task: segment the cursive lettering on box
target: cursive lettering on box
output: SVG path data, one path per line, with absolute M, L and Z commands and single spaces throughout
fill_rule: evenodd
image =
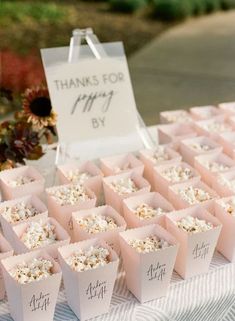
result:
M 94 298 L 101 299 L 103 299 L 107 291 L 106 281 L 101 281 L 97 280 L 93 285 L 91 281 L 91 284 L 90 282 L 86 291 L 86 295 L 88 296 L 88 300 L 90 300 Z
M 89 94 L 79 94 L 75 100 L 71 110 L 71 115 L 73 115 L 78 107 L 80 107 L 82 113 L 89 113 L 93 108 L 98 106 L 100 109 L 101 113 L 106 113 L 109 109 L 112 100 L 115 93 L 113 90 L 111 90 L 107 92 L 103 91 L 99 92 L 93 92 Z
M 166 273 L 166 264 L 160 264 L 158 261 L 156 265 L 152 264 L 149 267 L 147 271 L 148 280 L 150 281 L 156 279 L 160 281 L 162 281 Z
M 47 311 L 47 309 L 50 304 L 50 295 L 49 293 L 45 294 L 44 295 L 41 291 L 39 296 L 33 295 L 29 303 L 29 305 L 31 309 L 32 312 L 34 312 L 38 310 L 45 311 Z
M 210 245 L 211 244 L 207 243 L 202 242 L 201 244 L 196 244 L 195 248 L 193 250 L 193 259 L 205 259 L 209 252 Z

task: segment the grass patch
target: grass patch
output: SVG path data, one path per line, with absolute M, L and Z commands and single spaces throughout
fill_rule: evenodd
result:
M 39 22 L 49 22 L 53 23 L 58 21 L 64 18 L 66 14 L 66 7 L 62 7 L 55 3 L 46 3 L 40 2 L 34 1 L 36 2 L 14 1 L 16 2 L 8 1 L 2 1 L 1 5 L 0 16 L 1 20 L 7 19 L 13 22 L 22 22 L 26 19 L 30 18 L 34 19 Z

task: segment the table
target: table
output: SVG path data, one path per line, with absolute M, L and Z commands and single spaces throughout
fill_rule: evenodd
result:
M 121 268 L 120 268 L 114 291 L 110 309 L 110 313 L 93 319 L 99 321 L 203 321 L 235 321 L 235 264 L 229 263 L 223 256 L 216 252 L 214 256 L 208 273 L 191 278 L 187 280 L 182 280 L 180 276 L 174 272 L 167 296 L 156 300 L 150 301 L 141 305 L 127 289 L 125 283 L 125 275 Z M 59 295 L 55 313 L 54 321 L 79 321 L 67 304 L 64 290 L 62 288 Z M 0 302 L 0 321 L 13 321 L 9 313 L 7 301 Z M 40 167 L 44 168 L 48 174 L 48 157 L 52 160 L 53 154 L 51 153 L 41 160 Z M 154 133 L 152 127 L 150 132 Z M 54 177 L 49 177 L 51 181 Z
M 93 319 L 99 321 L 203 321 L 235 321 L 235 264 L 229 263 L 223 256 L 216 252 L 213 258 L 209 272 L 205 274 L 197 276 L 187 280 L 182 280 L 179 275 L 174 272 L 171 284 L 166 297 L 151 301 L 141 305 L 127 289 L 125 283 L 125 277 L 124 272 L 120 269 L 116 283 L 110 309 L 110 313 Z M 64 290 L 62 288 L 59 295 L 55 313 L 54 321 L 79 321 L 67 304 Z M 0 321 L 13 321 L 9 313 L 7 301 L 5 300 L 0 305 Z

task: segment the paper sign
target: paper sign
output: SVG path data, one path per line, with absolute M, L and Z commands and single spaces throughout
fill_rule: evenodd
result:
M 66 48 L 55 48 L 51 49 L 42 49 L 42 55 L 48 86 L 53 107 L 58 114 L 58 120 L 57 127 L 60 142 L 64 143 L 78 141 L 84 141 L 113 136 L 123 136 L 136 131 L 137 121 L 136 106 L 133 93 L 127 64 L 126 59 L 124 54 L 117 57 L 108 56 L 98 60 L 92 56 L 84 57 L 73 63 L 68 63 L 65 53 Z M 64 49 L 63 58 L 58 61 L 53 63 L 53 56 L 58 58 L 61 54 Z M 114 46 L 123 46 L 119 43 Z

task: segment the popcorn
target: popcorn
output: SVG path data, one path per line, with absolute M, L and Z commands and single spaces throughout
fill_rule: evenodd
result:
M 53 263 L 49 260 L 41 258 L 34 258 L 34 259 L 28 262 L 23 262 L 19 264 L 17 264 L 14 268 L 9 271 L 9 274 L 18 282 L 22 284 L 25 284 L 30 283 L 34 281 L 38 281 L 46 278 L 52 275 L 53 273 L 52 269 L 53 267 Z
M 110 183 L 110 187 L 116 192 L 121 195 L 128 194 L 130 194 L 138 191 L 139 189 L 136 185 L 134 181 L 130 178 L 123 178 L 119 179 L 114 181 L 115 182 Z
M 98 233 L 103 232 L 117 228 L 118 226 L 114 219 L 110 216 L 101 215 L 91 214 L 91 215 L 81 218 L 77 218 L 76 220 L 80 227 L 90 234 L 94 234 Z
M 200 109 L 200 113 L 199 114 L 204 118 L 209 118 L 213 117 L 218 114 L 218 112 L 216 108 L 217 107 L 210 107 L 212 108 L 208 107 L 210 108 Z
M 213 148 L 210 145 L 202 143 L 195 142 L 191 144 L 190 143 L 190 147 L 195 150 L 198 151 L 203 152 L 211 150 Z
M 90 246 L 89 248 L 84 250 L 80 249 L 76 251 L 70 256 L 65 260 L 68 265 L 75 271 L 76 271 L 80 272 L 89 270 L 104 266 L 110 262 L 109 255 L 110 255 L 109 250 L 105 248 L 100 246 Z
M 164 212 L 162 208 L 158 207 L 159 208 L 154 208 L 145 203 L 141 203 L 135 210 L 135 215 L 141 220 L 154 218 L 161 215 Z
M 58 203 L 63 206 L 66 205 L 73 205 L 80 201 L 84 201 L 89 199 L 89 196 L 86 191 L 83 185 L 75 184 L 75 185 L 61 186 L 59 188 L 51 189 L 49 192 L 50 195 L 55 198 Z
M 166 112 L 164 113 L 164 117 L 169 123 L 173 123 L 177 122 L 178 123 L 184 122 L 188 122 L 192 120 L 190 116 L 188 115 L 187 111 L 185 111 L 181 110 L 183 111 L 171 112 Z
M 221 172 L 229 169 L 229 166 L 226 165 L 222 163 L 214 161 L 203 161 L 203 165 L 212 172 Z
M 181 229 L 189 233 L 195 233 L 204 232 L 209 230 L 213 228 L 213 227 L 212 223 L 208 222 L 204 221 L 206 220 L 199 219 L 191 216 L 187 216 L 176 222 L 177 226 Z
M 225 210 L 227 213 L 233 216 L 235 216 L 235 198 L 230 199 L 229 201 L 225 202 L 226 201 L 221 201 L 220 204 Z
M 186 201 L 188 203 L 192 205 L 198 203 L 199 203 L 210 200 L 212 199 L 211 195 L 203 189 L 191 186 L 189 186 L 184 189 L 180 189 L 179 192 L 178 192 L 182 199 Z
M 24 185 L 32 182 L 36 180 L 35 179 L 31 177 L 27 176 L 18 176 L 16 179 L 8 181 L 8 184 L 12 187 L 16 187 Z
M 190 168 L 181 166 L 182 165 L 174 165 L 162 171 L 162 175 L 168 180 L 172 182 L 178 182 L 187 180 L 193 177 L 194 175 L 194 174 Z
M 232 131 L 232 127 L 227 124 L 221 122 L 215 121 L 211 122 L 210 122 L 202 125 L 203 128 L 208 131 L 212 133 L 220 133 L 228 131 Z
M 25 202 L 21 202 L 19 203 L 18 203 L 13 206 L 6 206 L 0 210 L 0 215 L 1 215 L 10 223 L 15 223 L 24 221 L 41 213 L 31 204 L 26 204 Z
M 155 163 L 162 161 L 169 160 L 169 155 L 166 151 L 164 146 L 160 146 L 160 144 L 155 150 L 153 155 L 148 155 L 147 157 Z
M 168 242 L 163 239 L 161 239 L 154 235 L 146 237 L 144 239 L 140 239 L 136 238 L 134 239 L 128 240 L 128 244 L 132 247 L 139 253 L 147 253 L 162 249 L 163 249 L 170 246 L 170 245 Z
M 131 164 L 130 162 L 126 162 L 125 164 L 119 167 L 118 166 L 114 166 L 114 167 L 113 169 L 116 174 L 122 172 L 120 171 L 124 171 L 132 168 Z
M 224 176 L 220 175 L 218 178 L 218 182 L 222 185 L 227 187 L 232 190 L 235 191 L 235 179 L 228 179 Z
M 30 249 L 34 249 L 45 246 L 45 245 L 49 245 L 56 242 L 57 238 L 55 231 L 55 226 L 53 225 L 49 222 L 44 223 L 41 221 L 33 221 L 35 222 L 30 222 L 30 223 L 26 230 L 23 234 L 21 238 L 21 241 Z
M 88 172 L 80 172 L 80 170 L 78 169 L 74 170 L 71 170 L 66 173 L 66 177 L 73 183 L 76 183 L 80 185 L 84 184 L 88 179 L 92 177 L 92 175 Z

